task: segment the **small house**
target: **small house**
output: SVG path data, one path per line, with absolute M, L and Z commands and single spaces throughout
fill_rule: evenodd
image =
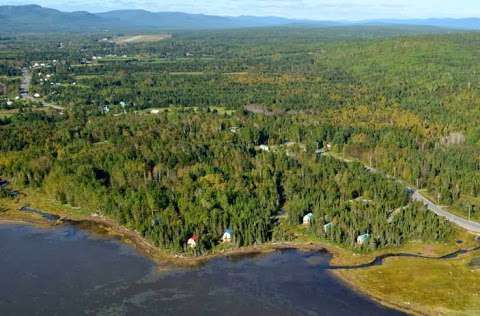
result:
M 259 146 L 259 149 L 262 151 L 269 152 L 270 150 L 268 146 L 263 144 Z
M 222 242 L 226 243 L 230 243 L 232 241 L 233 237 L 233 231 L 231 229 L 226 229 L 224 232 L 223 236 L 222 234 Z
M 327 143 L 325 147 L 327 151 L 333 150 L 332 149 L 332 145 L 329 143 Z
M 39 93 L 35 93 L 34 96 L 34 98 L 40 98 L 40 94 Z
M 326 233 L 333 228 L 334 224 L 332 223 L 328 223 L 323 226 L 324 230 L 325 234 Z
M 187 244 L 189 248 L 195 248 L 197 245 L 198 240 L 198 236 L 197 235 L 193 235 L 187 240 Z
M 152 114 L 159 114 L 160 112 L 160 110 L 158 109 L 153 109 L 149 112 Z
M 12 106 L 13 104 L 13 102 L 9 100 L 7 100 L 6 105 L 8 106 Z
M 364 234 L 357 237 L 357 244 L 362 245 L 368 242 L 370 238 L 370 236 L 367 232 L 367 234 Z
M 311 213 L 306 214 L 303 218 L 303 225 L 310 225 L 312 221 L 313 217 L 313 214 Z

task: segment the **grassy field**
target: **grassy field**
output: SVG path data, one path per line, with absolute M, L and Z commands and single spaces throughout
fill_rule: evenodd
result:
M 480 315 L 480 271 L 471 269 L 468 265 L 472 259 L 480 256 L 480 252 L 473 253 L 457 259 L 435 260 L 412 258 L 393 258 L 387 259 L 384 265 L 371 268 L 338 272 L 338 274 L 362 292 L 368 293 L 379 300 L 405 309 L 427 314 L 468 315 Z
M 480 315 L 480 270 L 469 266 L 473 258 L 480 258 L 480 250 L 476 251 L 456 258 L 443 260 L 412 258 L 390 258 L 385 260 L 383 265 L 360 269 L 336 270 L 332 272 L 361 292 L 368 294 L 384 304 L 417 314 L 439 315 Z M 312 243 L 321 243 L 333 254 L 332 265 L 360 265 L 371 261 L 377 256 L 389 253 L 409 253 L 435 257 L 451 253 L 459 249 L 467 249 L 480 245 L 474 235 L 458 229 L 456 235 L 450 242 L 442 243 L 424 243 L 416 241 L 412 241 L 400 247 L 385 249 L 364 254 L 351 251 L 317 238 L 302 226 L 292 228 L 297 242 L 305 244 Z
M 151 42 L 155 42 L 172 38 L 173 37 L 169 34 L 158 34 L 154 35 L 142 35 L 124 36 L 118 37 L 113 40 L 117 44 L 123 44 L 138 43 Z
M 18 110 L 16 109 L 12 109 L 14 110 L 0 110 L 0 118 L 7 118 L 12 116 L 16 114 L 17 112 L 18 114 Z

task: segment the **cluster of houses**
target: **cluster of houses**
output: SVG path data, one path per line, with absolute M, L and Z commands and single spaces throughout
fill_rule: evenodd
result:
M 233 230 L 229 229 L 226 229 L 223 234 L 221 239 L 223 243 L 228 243 L 232 242 L 233 238 Z M 190 248 L 196 248 L 198 243 L 199 239 L 198 235 L 194 234 L 187 240 L 187 246 Z
M 80 64 L 83 65 L 89 65 L 95 62 L 103 59 L 103 57 L 101 56 L 92 56 L 91 59 L 84 58 L 80 59 Z M 116 55 L 108 55 L 105 57 L 116 57 Z M 128 56 L 124 56 L 125 58 Z
M 44 68 L 47 66 L 45 63 L 41 63 L 35 62 L 32 66 L 33 69 Z
M 105 114 L 109 113 L 111 111 L 111 107 L 108 105 L 102 105 L 104 106 L 100 106 L 100 108 L 99 108 L 102 113 Z M 124 101 L 119 102 L 119 104 L 122 108 L 123 110 L 124 108 L 124 113 L 126 113 L 125 108 L 127 107 L 127 103 Z
M 48 73 L 44 75 L 42 72 L 39 72 L 38 74 L 41 78 L 39 79 L 40 83 L 40 85 L 43 85 L 47 83 L 52 79 L 53 75 Z M 51 85 L 55 85 L 55 83 L 51 82 L 50 83 Z
M 306 147 L 304 144 L 293 142 L 287 142 L 282 145 L 288 149 L 294 146 L 298 146 L 302 151 L 306 152 Z M 332 146 L 330 143 L 326 143 L 323 148 L 319 148 L 314 152 L 318 155 L 321 155 L 332 150 Z M 260 151 L 268 152 L 272 149 L 268 146 L 269 145 L 263 144 L 256 147 L 256 149 Z M 291 155 L 287 149 L 287 155 Z M 231 132 L 235 132 L 237 131 L 233 131 Z
M 356 241 L 358 245 L 363 245 L 367 243 L 370 239 L 370 235 L 369 233 L 365 233 L 358 236 Z M 312 224 L 313 217 L 313 213 L 310 212 L 303 217 L 303 225 L 308 226 Z M 330 222 L 323 226 L 324 232 L 326 233 L 331 230 L 334 226 L 334 223 Z

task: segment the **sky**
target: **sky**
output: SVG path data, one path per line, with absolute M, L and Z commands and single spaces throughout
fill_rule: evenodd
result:
M 402 19 L 406 18 L 451 17 L 455 18 L 470 17 L 480 17 L 480 0 L 26 0 L 0 0 L 0 5 L 9 5 L 36 4 L 65 11 L 71 11 L 82 10 L 92 12 L 99 12 L 120 9 L 145 9 L 151 11 L 177 11 L 181 12 L 236 16 L 243 15 L 268 16 L 277 16 L 303 19 L 326 20 L 356 20 L 390 18 Z

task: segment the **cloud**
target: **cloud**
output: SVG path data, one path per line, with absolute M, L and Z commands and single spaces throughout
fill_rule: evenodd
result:
M 68 11 L 81 10 L 96 12 L 118 9 L 144 9 L 152 11 L 180 11 L 192 13 L 201 13 L 223 15 L 272 15 L 296 18 L 345 20 L 349 19 L 357 20 L 377 18 L 413 18 L 436 17 L 455 17 L 480 16 L 480 0 L 459 0 L 455 1 L 447 0 L 202 0 L 101 0 L 36 0 L 40 5 Z M 0 4 L 28 4 L 35 0 L 0 0 Z

